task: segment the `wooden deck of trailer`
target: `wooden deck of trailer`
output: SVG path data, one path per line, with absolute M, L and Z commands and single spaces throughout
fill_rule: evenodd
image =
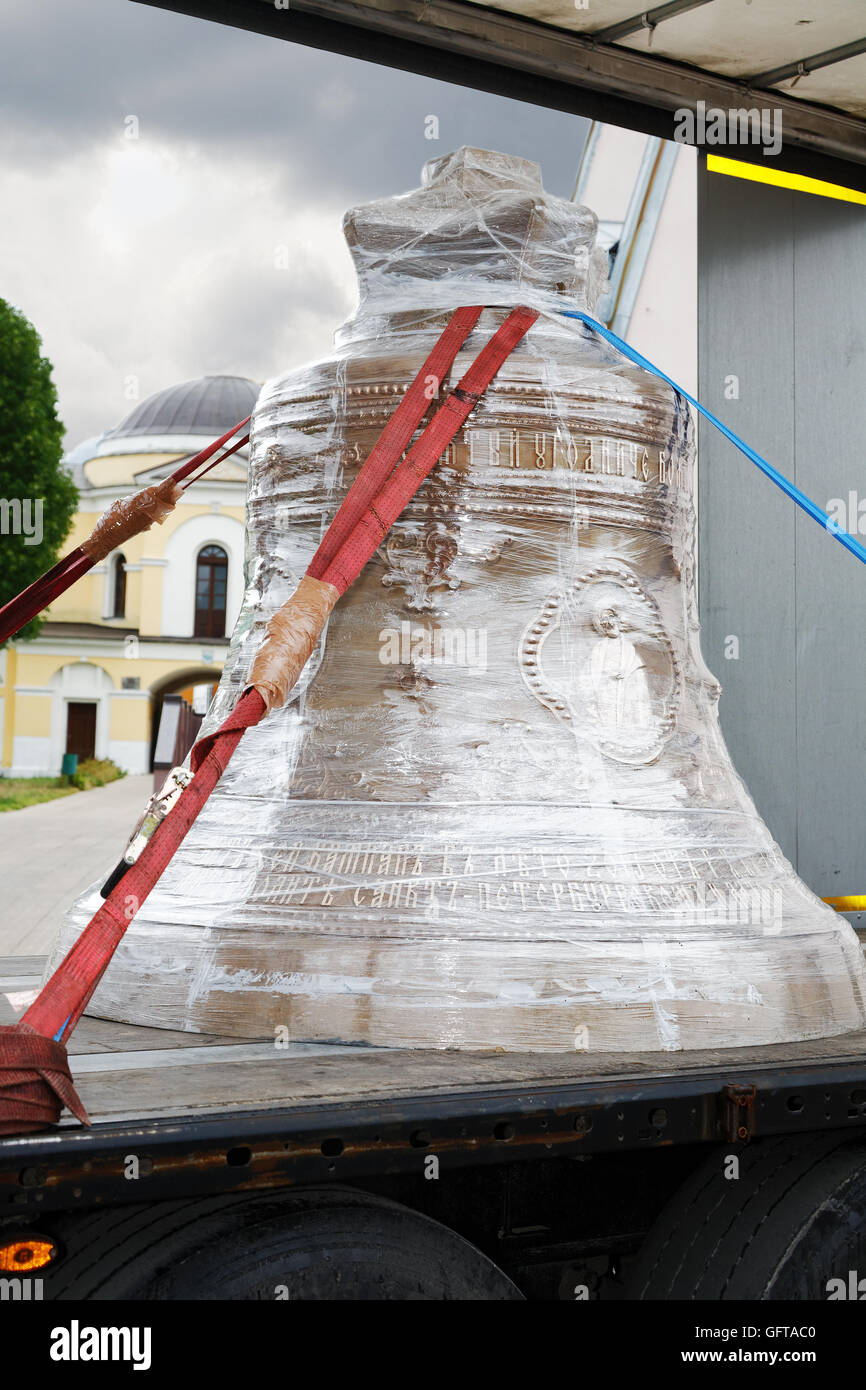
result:
M 152 1120 L 298 1108 L 306 1110 L 311 1106 L 489 1091 L 542 1092 L 601 1082 L 631 1090 L 640 1083 L 710 1079 L 716 1091 L 729 1082 L 747 1084 L 778 1070 L 787 1076 L 832 1070 L 841 1074 L 861 1070 L 866 1081 L 866 1029 L 827 1039 L 769 1046 L 674 1052 L 590 1053 L 544 1053 L 428 1051 L 333 1044 L 292 1043 L 278 1048 L 272 1040 L 246 1042 L 233 1038 L 163 1030 L 83 1017 L 68 1044 L 74 1080 L 94 1126 L 132 1120 Z M 0 1024 L 12 1023 L 24 1011 L 21 996 L 40 987 L 44 957 L 0 957 Z M 61 1125 L 80 1128 L 67 1114 Z

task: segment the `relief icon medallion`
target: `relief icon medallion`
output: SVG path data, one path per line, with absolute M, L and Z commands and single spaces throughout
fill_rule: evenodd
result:
M 610 561 L 589 569 L 565 590 L 551 596 L 521 639 L 519 655 L 521 674 L 532 695 L 555 716 L 608 757 L 620 762 L 646 764 L 659 756 L 675 728 L 681 689 L 680 674 L 671 642 L 664 629 L 658 606 L 626 566 Z

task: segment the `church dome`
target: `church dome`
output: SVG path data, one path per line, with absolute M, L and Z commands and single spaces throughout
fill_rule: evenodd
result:
M 142 402 L 117 426 L 105 435 L 105 439 L 145 435 L 200 435 L 219 436 L 251 413 L 259 392 L 259 385 L 250 379 L 232 375 L 209 375 L 169 387 L 155 393 Z

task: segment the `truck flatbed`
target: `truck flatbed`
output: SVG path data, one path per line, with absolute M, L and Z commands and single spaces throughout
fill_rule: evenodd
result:
M 537 1054 L 443 1052 L 295 1043 L 286 1046 L 134 1026 L 85 1017 L 72 1035 L 69 1049 L 75 1082 L 93 1123 L 87 1130 L 67 1115 L 51 1132 L 0 1139 L 0 1185 L 8 1202 L 25 1207 L 72 1207 L 117 1200 L 126 1155 L 146 1155 L 151 1198 L 357 1178 L 412 1171 L 429 1153 L 457 1166 L 728 1141 L 829 1129 L 856 1129 L 866 1124 L 866 1031 L 793 1044 L 694 1052 Z M 0 958 L 0 1023 L 21 1015 L 21 995 L 39 986 L 44 962 L 38 957 Z

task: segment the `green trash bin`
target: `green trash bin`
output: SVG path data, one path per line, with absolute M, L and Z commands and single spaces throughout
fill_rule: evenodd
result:
M 61 769 L 61 775 L 70 778 L 75 775 L 77 769 L 78 759 L 78 755 L 73 753 L 67 753 L 63 755 Z

